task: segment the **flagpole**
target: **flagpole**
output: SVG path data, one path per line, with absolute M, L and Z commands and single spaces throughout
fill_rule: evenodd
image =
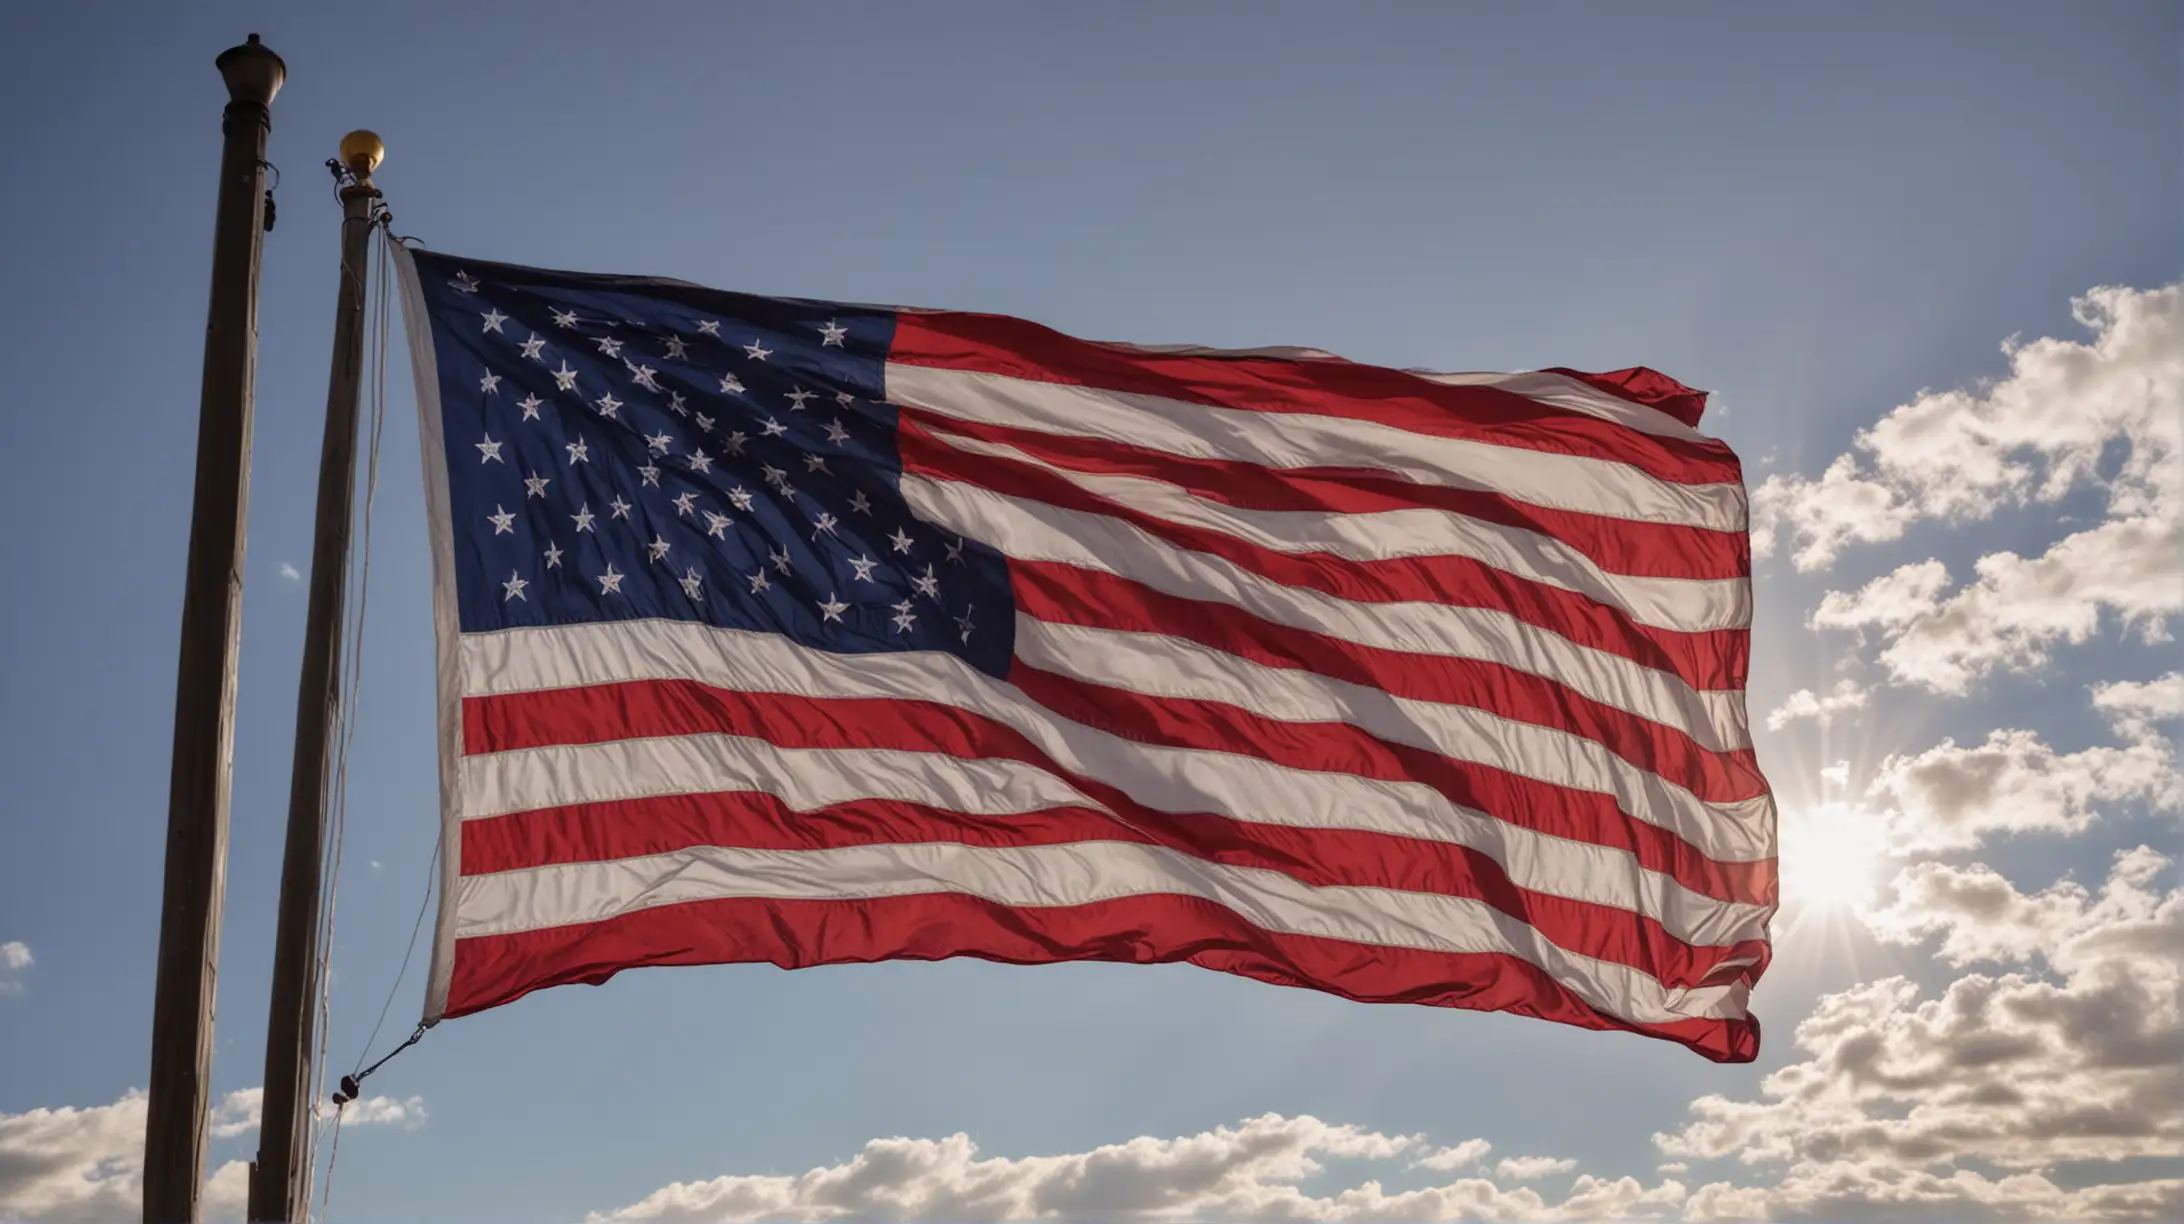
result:
M 268 1020 L 259 1147 L 250 1171 L 247 1220 L 300 1222 L 307 1218 L 311 1172 L 308 1139 L 315 1104 L 312 1080 L 317 996 L 323 970 L 319 962 L 323 854 L 340 722 L 342 639 L 354 499 L 356 439 L 364 344 L 365 265 L 371 229 L 378 219 L 380 196 L 370 177 L 385 153 L 377 135 L 359 130 L 342 139 L 339 164 L 346 172 L 339 193 L 343 208 L 337 312 L 319 475 L 304 654 L 298 690 L 295 745 Z
M 215 59 L 228 90 L 204 353 L 193 504 L 182 613 L 166 851 L 147 1104 L 142 1212 L 146 1224 L 196 1224 L 203 1180 L 220 933 L 223 910 L 256 350 L 256 315 L 265 215 L 265 155 L 270 128 L 270 104 L 285 80 L 285 64 L 253 34 Z

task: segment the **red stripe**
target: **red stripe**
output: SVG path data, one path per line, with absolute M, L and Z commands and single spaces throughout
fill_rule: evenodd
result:
M 1231 605 L 1171 597 L 1117 576 L 1054 563 L 1011 563 L 1012 586 L 1018 612 L 1044 622 L 1163 635 L 1187 640 L 1269 667 L 1303 671 L 1407 698 L 1475 709 L 1591 739 L 1638 768 L 1672 779 L 1708 802 L 1735 802 L 1768 793 L 1753 750 L 1711 751 L 1681 731 L 1578 694 L 1549 679 L 1499 663 L 1366 647 L 1263 620 Z
M 464 699 L 465 752 L 477 754 L 540 746 L 707 733 L 742 734 L 788 748 L 893 749 L 1020 761 L 1063 778 L 1096 801 L 1139 821 L 1156 815 L 1116 786 L 1069 771 L 1014 729 L 954 706 L 883 699 L 814 698 L 725 690 L 681 680 L 639 682 Z M 1398 754 L 1359 734 L 1336 750 L 1313 738 L 1325 724 L 1274 724 L 1206 703 L 1161 703 L 1176 707 L 1158 726 L 1134 725 L 1120 733 L 1132 740 L 1251 754 L 1302 768 L 1325 768 L 1302 761 L 1339 762 L 1343 772 L 1430 785 L 1456 803 L 1535 831 L 1626 851 L 1642 866 L 1669 876 L 1696 892 L 1726 900 L 1772 906 L 1775 893 L 1774 862 L 1717 862 L 1663 829 L 1623 814 L 1609 796 L 1549 784 L 1424 753 Z
M 1539 452 L 1589 457 L 1627 464 L 1660 479 L 1685 484 L 1740 483 L 1740 464 L 1727 446 L 1715 440 L 1664 438 L 1493 387 L 1449 385 L 1393 369 L 1338 360 L 1158 353 L 1080 340 L 1024 320 L 968 313 L 937 312 L 899 314 L 888 358 L 891 363 L 1004 375 L 1029 380 L 1157 396 L 1211 406 L 1267 413 L 1304 413 L 1373 422 L 1421 434 L 1467 439 Z
M 1703 414 L 1709 393 L 1689 388 L 1661 373 L 1646 367 L 1634 367 L 1602 373 L 1590 373 L 1562 367 L 1550 367 L 1543 372 L 1561 374 L 1629 401 L 1653 408 L 1688 426 L 1697 427 Z
M 951 418 L 916 408 L 903 408 L 901 414 L 929 431 L 957 434 L 1014 447 L 1048 463 L 1075 471 L 1141 476 L 1169 483 L 1207 500 L 1252 510 L 1361 513 L 1431 508 L 1556 539 L 1615 575 L 1733 581 L 1750 577 L 1750 551 L 1747 533 L 1618 518 L 1536 506 L 1495 492 L 1418 483 L 1379 470 L 1351 468 L 1275 468 L 1248 462 L 1192 458 L 1104 439 L 1071 436 Z
M 1442 556 L 1363 561 L 1310 552 L 1290 553 L 1267 548 L 1221 532 L 1173 523 L 1085 491 L 1058 475 L 1018 461 L 963 453 L 941 443 L 906 421 L 898 433 L 904 474 L 966 483 L 998 494 L 1117 520 L 1182 549 L 1213 555 L 1279 584 L 1317 591 L 1357 603 L 1423 602 L 1500 611 L 1534 627 L 1658 670 L 1670 670 L 1697 688 L 1700 681 L 1678 664 L 1711 646 L 1737 650 L 1748 639 L 1748 629 L 1687 633 L 1639 624 L 1624 611 L 1581 594 L 1521 578 L 1469 558 Z M 1708 665 L 1702 654 L 1697 671 L 1718 675 L 1727 660 Z M 1006 553 L 1004 542 L 988 541 Z
M 1016 965 L 1092 960 L 1144 964 L 1182 961 L 1267 982 L 1324 991 L 1362 1002 L 1399 1002 L 1514 1013 L 1589 1028 L 1637 1032 L 1683 1044 L 1718 1062 L 1748 1062 L 1756 1055 L 1760 1031 L 1756 1020 L 1689 1020 L 1667 1025 L 1637 1025 L 1592 1009 L 1536 965 L 1506 954 L 1449 954 L 1260 931 L 1226 909 L 1193 897 L 1142 896 L 1071 907 L 1014 908 L 954 893 L 849 901 L 726 899 L 644 909 L 603 922 L 460 940 L 455 944 L 447 1015 L 458 1016 L 506 1003 L 534 990 L 569 983 L 599 984 L 630 967 L 758 962 L 790 969 L 830 964 L 971 957 Z
M 942 842 L 992 849 L 1104 841 L 1160 846 L 1222 865 L 1276 871 L 1310 885 L 1384 888 L 1477 900 L 1538 930 L 1547 940 L 1571 952 L 1632 967 L 1673 988 L 1689 988 L 1754 969 L 1722 966 L 1727 961 L 1764 960 L 1765 941 L 1749 940 L 1724 947 L 1683 943 L 1652 918 L 1623 909 L 1526 890 L 1511 882 L 1501 864 L 1482 852 L 1447 844 L 1352 831 L 1248 825 L 1205 814 L 1136 813 L 1126 822 L 1087 806 L 1003 816 L 980 816 L 898 801 L 863 800 L 799 812 L 769 793 L 738 791 L 575 805 L 464 822 L 461 874 L 479 875 L 558 863 L 597 862 L 713 846 L 803 851 L 855 846 Z

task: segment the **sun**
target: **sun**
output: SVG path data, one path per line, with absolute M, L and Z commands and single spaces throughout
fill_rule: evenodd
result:
M 1869 910 L 1874 903 L 1885 847 L 1881 820 L 1855 805 L 1826 801 L 1810 807 L 1784 811 L 1781 818 L 1779 871 L 1785 908 L 1857 914 Z

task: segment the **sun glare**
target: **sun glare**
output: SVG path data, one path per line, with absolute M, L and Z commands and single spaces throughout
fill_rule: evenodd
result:
M 1873 815 L 1847 803 L 1829 802 L 1802 809 L 1786 811 L 1782 814 L 1779 868 L 1785 908 L 1858 913 L 1873 906 L 1884 843 L 1880 823 Z

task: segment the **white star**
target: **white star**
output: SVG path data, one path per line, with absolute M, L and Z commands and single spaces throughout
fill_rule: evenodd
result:
M 455 278 L 447 283 L 459 292 L 467 294 L 476 292 L 480 283 L 466 271 L 458 271 Z
M 752 594 L 757 594 L 769 589 L 770 585 L 762 568 L 749 575 L 750 590 Z
M 804 411 L 804 401 L 809 399 L 816 398 L 816 394 L 797 387 L 785 397 L 792 403 L 792 411 Z
M 597 411 L 604 417 L 611 419 L 617 419 L 618 409 L 622 406 L 622 402 L 614 398 L 610 393 L 601 397 L 595 404 Z
M 610 504 L 610 519 L 627 518 L 632 507 L 618 496 Z
M 566 391 L 574 390 L 579 371 L 570 368 L 566 360 L 561 363 L 561 369 L 551 372 L 557 383 L 557 390 Z
M 776 570 L 785 575 L 792 574 L 791 559 L 785 547 L 777 553 L 769 550 L 768 558 Z
M 487 373 L 481 377 L 480 387 L 483 394 L 498 395 L 501 376 L 494 373 Z
M 550 482 L 550 478 L 545 478 L 533 472 L 525 478 L 526 496 L 544 498 L 546 488 Z
M 535 420 L 540 419 L 539 409 L 545 402 L 534 394 L 529 394 L 519 404 L 523 411 L 523 420 Z
M 663 559 L 669 551 L 672 545 L 656 532 L 655 540 L 646 545 L 651 560 L 656 563 Z
M 694 450 L 688 458 L 690 469 L 701 472 L 710 472 L 711 458 L 703 450 Z
M 762 465 L 762 475 L 765 482 L 784 490 L 788 487 L 786 482 L 787 474 L 785 470 L 768 465 Z
M 742 393 L 746 387 L 732 374 L 724 374 L 720 377 L 719 384 L 720 392 L 724 394 L 733 394 Z
M 826 462 L 823 456 L 816 454 L 805 455 L 806 472 L 827 472 Z
M 642 483 L 646 486 L 658 487 L 661 469 L 649 463 L 636 468 L 642 479 Z
M 937 579 L 933 567 L 930 563 L 923 575 L 913 579 L 913 586 L 917 592 L 932 598 L 938 601 Z
M 736 508 L 747 512 L 751 509 L 753 502 L 753 495 L 739 485 L 733 488 L 727 495 Z
M 648 366 L 632 363 L 625 359 L 625 365 L 629 370 L 633 383 L 656 393 L 661 390 L 655 379 L 656 371 Z
M 558 327 L 566 329 L 572 329 L 576 327 L 579 320 L 575 311 L 551 310 L 553 323 Z
M 513 528 L 514 514 L 507 511 L 497 504 L 495 514 L 487 516 L 489 521 L 494 525 L 494 535 L 512 533 Z
M 870 572 L 878 563 L 861 555 L 856 558 L 851 558 L 846 562 L 855 570 L 854 578 L 859 581 L 874 582 Z
M 528 602 L 524 590 L 529 584 L 527 580 L 522 579 L 517 571 L 512 570 L 510 579 L 503 583 L 504 591 L 504 602 L 514 599 L 521 598 Z
M 665 340 L 665 356 L 670 359 L 680 360 L 686 356 L 686 342 L 677 334 L 670 333 Z
M 861 489 L 853 492 L 851 503 L 852 512 L 869 515 L 871 511 L 871 504 L 865 493 Z
M 689 416 L 684 397 L 678 392 L 670 392 L 669 408 L 678 415 Z
M 695 601 L 702 601 L 702 589 L 703 581 L 694 567 L 686 569 L 685 575 L 678 580 L 688 597 Z
M 577 514 L 571 516 L 578 532 L 592 532 L 595 515 L 589 511 L 588 502 L 582 506 Z
M 724 538 L 731 521 L 727 516 L 711 511 L 704 512 L 707 523 L 707 534 L 715 538 Z
M 701 334 L 713 336 L 717 339 L 720 335 L 719 329 L 720 325 L 718 321 L 709 319 L 700 321 L 697 325 L 697 331 Z
M 577 463 L 588 462 L 588 444 L 580 440 L 564 445 L 569 457 L 569 461 L 572 465 Z
M 854 397 L 844 390 L 843 392 L 837 392 L 834 398 L 837 403 L 845 408 L 853 406 L 856 402 Z
M 490 435 L 485 435 L 483 440 L 474 446 L 481 451 L 481 465 L 486 462 L 493 461 L 505 462 L 500 454 L 503 444 L 490 438 Z
M 819 534 L 835 535 L 838 521 L 835 517 L 828 513 L 822 512 L 814 520 L 815 529 L 813 537 L 815 541 Z
M 964 541 L 959 537 L 954 543 L 945 545 L 944 561 L 959 564 L 963 563 L 962 554 L 964 547 Z
M 743 348 L 751 359 L 763 362 L 773 351 L 763 347 L 762 339 L 755 339 Z
M 910 551 L 913 541 L 899 528 L 889 538 L 894 550 L 906 554 Z
M 891 623 L 897 633 L 906 631 L 914 627 L 916 616 L 909 610 L 910 606 L 908 600 L 892 606 L 898 611 Z
M 830 592 L 828 600 L 820 603 L 818 607 L 822 611 L 823 621 L 840 621 L 842 612 L 848 609 L 849 605 L 839 601 L 836 593 Z
M 596 339 L 598 350 L 604 355 L 618 358 L 622 342 L 609 336 L 602 336 Z
M 959 618 L 954 618 L 955 622 L 961 631 L 961 641 L 966 645 L 973 629 L 971 614 L 973 605 L 967 604 L 964 615 Z
M 670 500 L 676 508 L 679 516 L 686 517 L 694 513 L 695 492 L 685 491 Z
M 523 358 L 539 361 L 543 360 L 542 353 L 545 342 L 535 331 L 529 339 L 520 345 Z
M 648 450 L 663 457 L 668 454 L 673 444 L 673 438 L 663 432 L 659 434 L 645 436 Z
M 849 436 L 848 432 L 839 419 L 829 422 L 826 431 L 829 441 L 836 445 L 840 445 L 848 440 Z
M 714 419 L 703 414 L 698 414 L 695 418 L 695 422 L 703 432 L 712 432 L 715 423 Z
M 544 553 L 547 568 L 559 568 L 563 552 L 557 545 L 550 542 L 548 548 Z
M 505 334 L 502 329 L 502 325 L 509 317 L 499 312 L 496 308 L 492 308 L 481 316 L 483 320 L 483 331 Z
M 783 436 L 787 431 L 787 427 L 774 418 L 770 417 L 761 425 L 762 436 Z
M 823 336 L 822 347 L 832 346 L 839 347 L 845 347 L 844 340 L 848 330 L 831 319 L 827 324 L 823 325 L 819 328 Z
M 616 572 L 610 562 L 605 572 L 597 578 L 602 588 L 602 594 L 613 593 L 620 593 L 620 585 L 625 575 Z

